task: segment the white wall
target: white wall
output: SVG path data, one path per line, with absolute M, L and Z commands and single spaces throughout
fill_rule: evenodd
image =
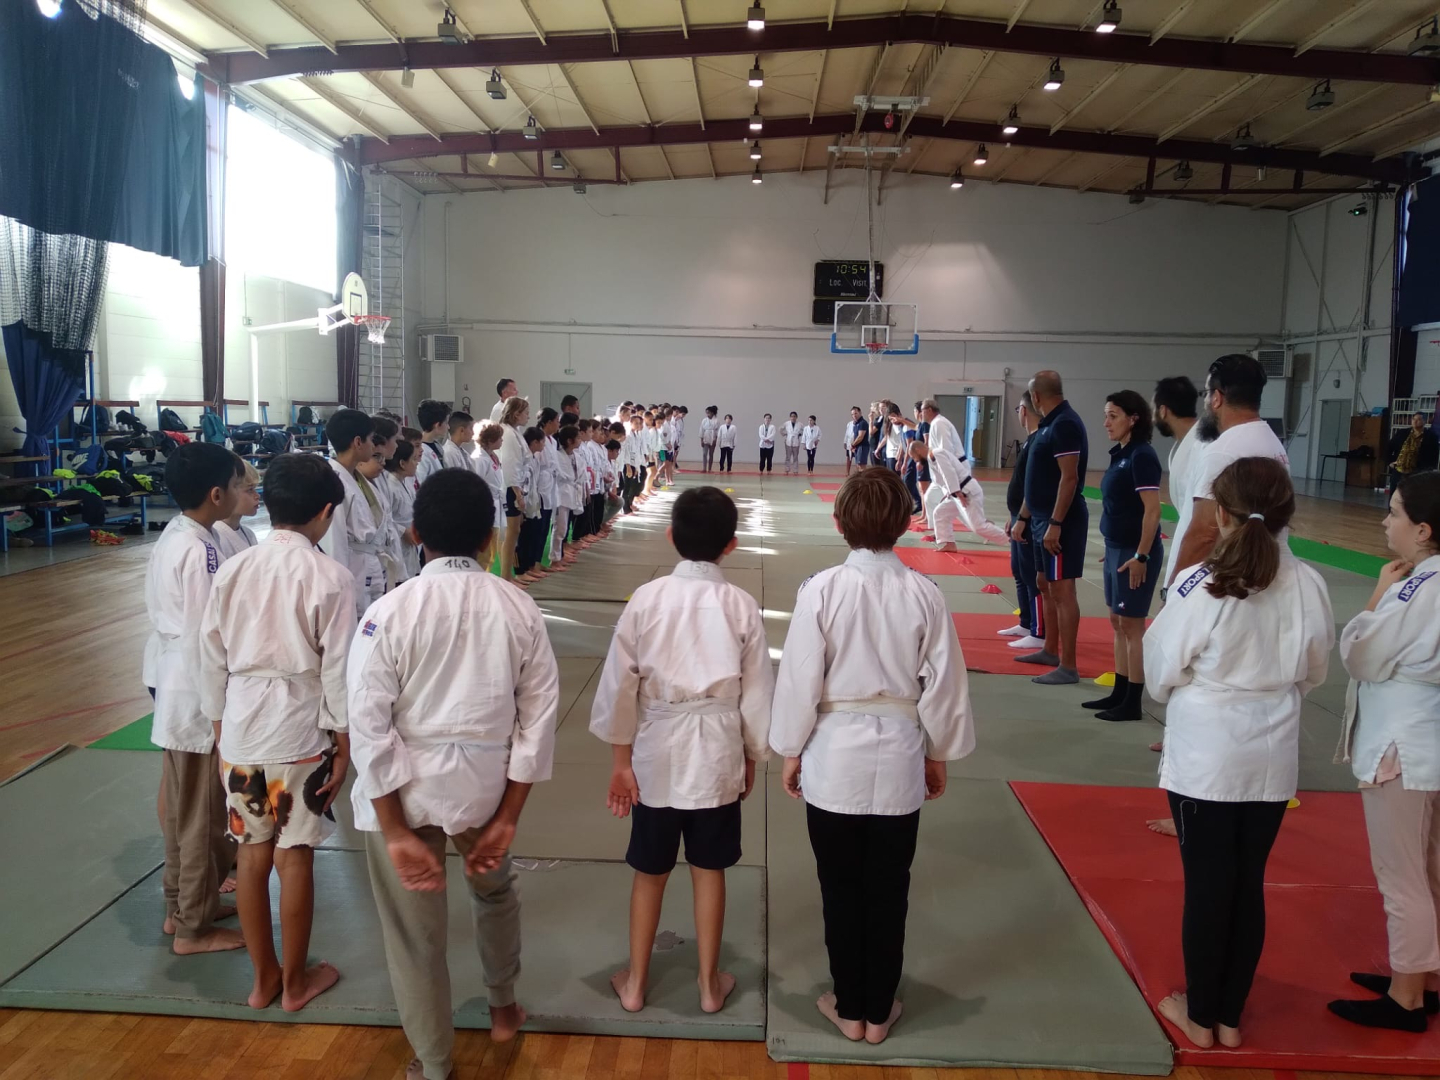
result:
M 861 175 L 839 174 L 828 207 L 822 203 L 823 174 L 776 175 L 757 188 L 744 179 L 591 188 L 585 197 L 564 189 L 506 195 L 430 196 L 423 201 L 424 318 L 432 330 L 447 324 L 466 338 L 466 361 L 457 377 L 457 393 L 488 409 L 497 377 L 511 375 L 535 398 L 542 380 L 592 382 L 597 406 L 635 397 L 687 404 L 695 427 L 705 404 L 734 414 L 742 431 L 741 461 L 759 457 L 750 433 L 763 412 L 817 414 L 828 436 L 818 459 L 837 463 L 848 406 L 887 396 L 901 402 L 979 381 L 1005 381 L 1012 401 L 1034 370 L 1053 366 L 1065 377 L 1070 398 L 1091 424 L 1098 463 L 1103 458 L 1099 420 L 1105 393 L 1129 386 L 1148 393 L 1158 377 L 1185 373 L 1198 380 L 1211 359 L 1279 332 L 1284 216 L 1154 200 L 1136 208 L 1120 197 L 972 183 L 958 193 L 932 178 L 901 179 L 888 191 L 875 223 L 877 257 L 887 265 L 887 299 L 920 304 L 921 354 L 869 364 L 867 358 L 829 354 L 827 329 L 809 325 L 813 264 L 820 258 L 864 258 L 866 226 Z

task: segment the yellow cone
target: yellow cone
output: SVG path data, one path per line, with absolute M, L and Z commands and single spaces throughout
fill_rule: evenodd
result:
M 1115 685 L 1116 677 L 1114 672 L 1105 672 L 1094 680 L 1095 685 L 1106 687 L 1112 687 Z
M 1294 809 L 1299 808 L 1301 804 L 1299 798 L 1291 798 L 1287 803 L 1287 809 Z
M 810 489 L 806 489 L 801 493 L 808 495 L 813 493 L 814 492 Z
M 1013 614 L 1018 618 L 1021 614 L 1021 609 L 1017 608 L 1013 610 Z
M 727 493 L 733 493 L 734 489 L 732 488 L 726 488 L 723 490 Z

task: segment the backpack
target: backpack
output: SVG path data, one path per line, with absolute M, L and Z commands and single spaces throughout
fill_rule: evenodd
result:
M 223 444 L 228 436 L 224 423 L 219 416 L 211 412 L 207 412 L 202 415 L 200 420 L 201 434 L 201 440 L 208 443 Z
M 147 426 L 128 410 L 122 410 L 115 415 L 115 422 L 135 434 L 145 434 L 148 430 Z
M 77 472 L 94 474 L 105 470 L 107 462 L 107 455 L 104 447 L 92 443 L 83 453 L 84 461 L 77 463 Z
M 291 436 L 282 430 L 271 429 L 264 432 L 259 441 L 258 448 L 261 452 L 279 456 L 286 453 L 290 450 Z
M 166 408 L 161 411 L 160 418 L 160 429 L 166 431 L 188 431 L 189 427 L 173 409 Z
M 309 406 L 303 406 L 298 411 L 297 423 L 303 426 L 307 426 L 315 424 L 315 420 L 312 408 Z
M 100 433 L 105 433 L 111 430 L 111 423 L 109 409 L 103 406 L 87 406 L 82 416 L 81 423 L 82 428 L 96 431 Z M 94 425 L 92 429 L 92 420 Z

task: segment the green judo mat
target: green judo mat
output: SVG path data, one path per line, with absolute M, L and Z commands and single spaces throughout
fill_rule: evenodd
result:
M 153 713 L 147 715 L 89 744 L 88 748 L 94 750 L 155 751 L 161 750 L 150 739 Z

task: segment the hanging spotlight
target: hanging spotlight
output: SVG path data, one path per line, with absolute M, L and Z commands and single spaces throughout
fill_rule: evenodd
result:
M 1176 166 L 1174 172 L 1174 178 L 1178 181 L 1188 181 L 1193 179 L 1193 169 L 1188 161 L 1181 161 Z
M 441 21 L 437 27 L 437 37 L 443 42 L 454 44 L 463 44 L 463 38 L 454 12 L 447 6 L 444 10 Z
M 961 189 L 964 185 L 964 179 L 961 170 L 957 168 L 950 179 L 950 189 Z
M 1238 131 L 1231 144 L 1232 150 L 1241 151 L 1253 148 L 1258 145 L 1257 140 L 1252 136 L 1250 123 L 1246 123 Z
M 560 151 L 557 150 L 552 154 L 551 165 L 552 170 L 561 171 L 566 169 L 566 163 Z
M 752 142 L 749 153 L 750 159 L 756 161 L 761 160 L 762 154 L 759 140 Z
M 1043 89 L 1047 91 L 1054 91 L 1059 89 L 1064 81 L 1065 75 L 1059 58 L 1057 56 L 1050 66 L 1046 80 L 1043 85 Z
M 763 128 L 763 118 L 760 113 L 757 103 L 749 120 L 749 130 L 752 132 L 760 132 Z
M 1348 215 L 1360 217 L 1368 215 L 1368 206 L 1363 202 L 1349 209 Z
M 539 130 L 535 117 L 530 115 L 523 130 L 523 135 L 525 139 L 533 141 L 539 139 Z
M 576 181 L 573 185 L 573 191 L 578 194 L 585 194 L 587 190 L 585 182 L 583 181 Z
M 415 80 L 415 75 L 414 70 L 407 66 L 402 71 L 401 81 L 402 87 L 408 89 L 413 88 Z
M 1316 84 L 1307 101 L 1306 108 L 1311 111 L 1318 111 L 1329 107 L 1335 103 L 1335 95 L 1331 87 L 1331 83 L 1328 79 L 1323 82 Z
M 501 101 L 506 99 L 507 92 L 501 79 L 498 69 L 493 69 L 490 77 L 485 86 L 488 96 L 494 100 Z
M 63 0 L 37 0 L 37 6 L 42 16 L 52 19 L 56 18 L 60 14 Z
M 759 164 L 757 164 L 753 172 L 751 180 L 752 184 L 762 184 L 763 179 Z
M 747 14 L 747 29 L 754 31 L 764 30 L 766 24 L 764 7 L 757 3 L 749 7 Z
M 1257 181 L 1262 183 L 1266 181 L 1268 175 L 1266 166 L 1260 165 L 1257 169 Z
M 1120 26 L 1122 12 L 1118 5 L 1116 0 L 1106 0 L 1100 22 L 1096 25 L 1096 32 L 1106 34 L 1114 32 Z
M 982 166 L 988 163 L 988 151 L 986 146 L 982 143 L 978 147 L 974 161 L 975 166 Z
M 1407 47 L 1407 55 L 1414 56 L 1432 57 L 1440 55 L 1440 21 L 1433 17 L 1428 23 L 1423 23 L 1417 28 L 1415 36 Z M 57 0 L 55 5 L 58 10 L 59 4 Z
M 492 150 L 488 156 L 487 161 L 487 166 L 494 169 L 499 163 L 498 153 Z
M 759 88 L 763 86 L 764 82 L 764 74 L 760 64 L 759 56 L 757 55 L 753 66 L 748 75 L 748 85 L 753 88 Z
M 1010 136 L 1018 133 L 1020 120 L 1018 113 L 1018 106 L 1012 105 L 1007 118 L 1002 128 L 1003 134 Z

